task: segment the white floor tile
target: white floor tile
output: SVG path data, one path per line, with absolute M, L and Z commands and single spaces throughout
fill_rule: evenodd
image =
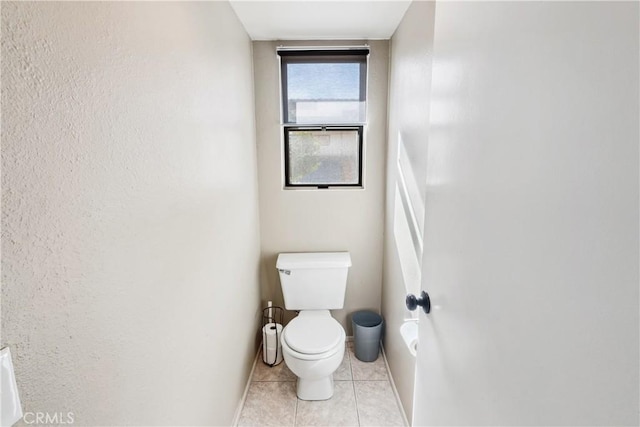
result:
M 359 426 L 358 420 L 354 390 L 352 381 L 335 381 L 334 395 L 331 399 L 323 401 L 298 401 L 298 403 L 295 426 Z
M 365 380 L 369 381 L 374 380 L 388 380 L 388 375 L 386 366 L 382 354 L 380 354 L 376 360 L 372 362 L 364 362 L 357 359 L 354 352 L 353 346 L 349 345 L 348 348 L 350 358 L 353 380 Z
M 243 408 L 237 426 L 404 426 L 404 420 L 392 389 L 382 353 L 375 362 L 361 362 L 355 356 L 352 343 L 348 343 L 341 366 L 334 374 L 334 397 L 325 401 L 304 401 L 296 398 L 296 377 L 288 368 L 284 362 L 276 367 L 270 367 L 262 363 L 262 358 L 258 359 Z
M 251 382 L 246 399 L 237 426 L 294 426 L 297 401 L 295 389 L 295 382 L 287 381 L 274 381 L 270 382 Z
M 389 381 L 354 381 L 358 413 L 360 426 L 404 426 L 404 421 L 402 417 Z

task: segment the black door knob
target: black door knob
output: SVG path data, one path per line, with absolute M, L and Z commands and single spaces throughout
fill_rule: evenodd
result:
M 422 291 L 419 298 L 412 294 L 408 294 L 406 298 L 406 306 L 408 310 L 413 311 L 420 305 L 425 313 L 430 313 L 431 305 L 430 298 L 427 292 Z

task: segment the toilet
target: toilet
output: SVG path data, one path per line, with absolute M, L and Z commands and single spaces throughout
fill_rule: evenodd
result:
M 320 252 L 316 253 L 279 253 L 276 265 L 278 270 L 286 309 L 300 312 L 283 330 L 281 340 L 283 356 L 286 365 L 297 377 L 297 396 L 303 400 L 326 400 L 332 397 L 334 388 L 333 375 L 344 358 L 346 334 L 341 324 L 331 316 L 330 310 L 343 309 L 348 270 L 352 263 L 349 252 Z

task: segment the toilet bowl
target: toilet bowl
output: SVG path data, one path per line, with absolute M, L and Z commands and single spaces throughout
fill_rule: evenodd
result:
M 303 400 L 325 400 L 331 398 L 333 394 L 333 374 L 341 364 L 345 351 L 345 341 L 346 335 L 342 326 L 330 314 L 329 310 L 303 310 L 283 330 L 281 341 L 284 360 L 289 369 L 298 377 L 297 388 L 297 396 Z

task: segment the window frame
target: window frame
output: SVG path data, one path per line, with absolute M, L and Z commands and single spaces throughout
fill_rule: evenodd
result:
M 315 63 L 319 64 L 332 63 L 360 63 L 359 93 L 359 101 L 365 103 L 365 117 L 366 115 L 368 64 L 369 49 L 360 49 L 338 50 L 329 49 L 325 50 L 278 50 L 280 61 L 281 105 L 282 122 L 284 125 L 301 126 L 321 125 L 325 126 L 334 125 L 341 125 L 364 124 L 367 120 L 352 122 L 330 123 L 299 123 L 290 121 L 288 111 L 288 88 L 287 81 L 288 76 L 287 67 L 288 64 L 311 64 Z
M 368 112 L 368 79 L 370 50 L 368 46 L 348 46 L 343 48 L 329 48 L 325 47 L 311 48 L 278 48 L 277 53 L 280 65 L 280 80 L 281 123 L 283 139 L 284 189 L 364 189 L 364 136 Z M 287 82 L 287 67 L 288 63 L 360 63 L 360 74 L 359 101 L 364 103 L 364 116 L 362 121 L 338 123 L 298 123 L 289 121 L 288 110 L 289 106 Z M 317 184 L 297 184 L 291 182 L 289 174 L 290 170 L 289 132 L 301 130 L 323 130 L 327 131 L 338 130 L 356 130 L 358 135 L 358 182 L 353 184 L 337 184 L 331 183 Z
M 285 188 L 315 188 L 319 189 L 340 188 L 363 188 L 363 176 L 364 132 L 364 125 L 348 126 L 341 125 L 331 126 L 284 126 L 284 170 Z M 290 170 L 289 135 L 290 131 L 343 131 L 346 130 L 352 130 L 357 131 L 358 139 L 358 166 L 357 183 L 343 184 L 345 183 L 307 184 L 291 183 L 289 174 Z

